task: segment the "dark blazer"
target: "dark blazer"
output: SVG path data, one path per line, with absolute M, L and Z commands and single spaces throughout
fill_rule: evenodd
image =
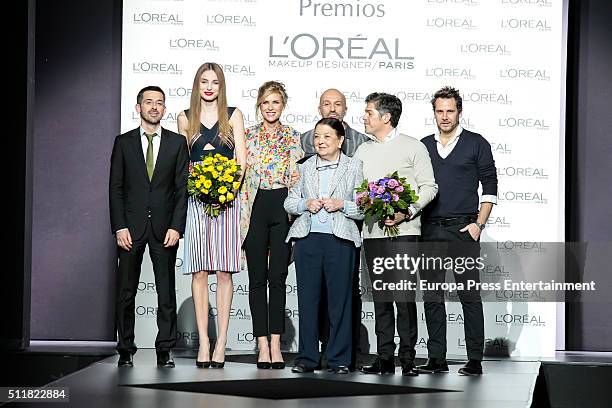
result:
M 113 233 L 127 227 L 133 240 L 139 239 L 144 234 L 147 221 L 150 214 L 154 236 L 163 242 L 167 230 L 171 228 L 183 235 L 186 222 L 187 200 L 187 186 L 189 155 L 185 137 L 176 133 L 162 128 L 160 146 L 152 179 L 149 181 L 139 132 L 140 127 L 116 137 L 111 158 L 111 165 L 109 190 L 111 225 Z

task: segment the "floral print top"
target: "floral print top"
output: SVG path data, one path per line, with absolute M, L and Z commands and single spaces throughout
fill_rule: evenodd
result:
M 297 161 L 304 157 L 304 153 L 301 147 L 300 132 L 287 125 L 280 125 L 270 131 L 264 130 L 263 124 L 261 123 L 245 129 L 245 138 L 247 150 L 246 167 L 243 185 L 241 191 L 241 235 L 243 239 L 247 236 L 251 212 L 258 189 L 272 189 L 285 187 L 290 188 L 291 175 L 297 168 Z
M 296 146 L 292 139 L 292 134 L 289 127 L 280 127 L 269 130 L 260 127 L 258 134 L 251 136 L 258 138 L 257 142 L 259 146 L 259 161 L 254 170 L 258 172 L 260 179 L 260 189 L 273 189 L 287 186 L 290 180 L 290 176 L 289 172 L 291 157 L 291 150 L 301 146 L 299 144 Z

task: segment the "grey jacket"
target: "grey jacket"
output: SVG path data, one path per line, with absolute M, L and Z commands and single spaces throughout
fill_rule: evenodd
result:
M 330 181 L 329 192 L 330 198 L 344 199 L 346 212 L 341 210 L 331 213 L 332 231 L 336 237 L 355 242 L 356 248 L 362 244 L 361 235 L 354 220 L 361 220 L 365 217 L 355 202 L 356 189 L 360 186 L 363 180 L 362 162 L 358 159 L 349 157 L 342 153 L 340 159 L 338 167 Z M 299 206 L 302 199 L 318 198 L 319 194 L 318 182 L 319 178 L 316 166 L 316 156 L 312 156 L 301 166 L 299 182 L 291 188 L 284 202 L 284 208 L 290 214 L 299 215 L 291 227 L 286 240 L 288 243 L 291 238 L 303 238 L 309 234 L 311 226 L 311 213 L 306 210 L 300 213 Z

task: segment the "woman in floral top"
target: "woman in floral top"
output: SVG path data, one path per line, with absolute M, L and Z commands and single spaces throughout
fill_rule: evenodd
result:
M 290 253 L 290 247 L 285 241 L 289 228 L 288 216 L 283 207 L 284 200 L 287 196 L 293 174 L 297 172 L 297 161 L 303 157 L 300 141 L 300 133 L 289 126 L 280 124 L 280 116 L 287 103 L 287 94 L 282 83 L 274 81 L 268 81 L 259 88 L 256 106 L 256 113 L 264 118 L 262 122 L 247 129 L 245 135 L 247 150 L 247 166 L 241 194 L 242 205 L 241 218 L 242 237 L 246 237 L 243 245 L 246 255 L 249 278 L 249 301 L 252 317 L 254 335 L 257 339 L 259 349 L 258 368 L 276 368 L 281 369 L 285 366 L 280 349 L 280 337 L 284 330 L 286 283 Z M 266 299 L 269 285 L 269 301 Z M 271 338 L 268 343 L 268 334 Z

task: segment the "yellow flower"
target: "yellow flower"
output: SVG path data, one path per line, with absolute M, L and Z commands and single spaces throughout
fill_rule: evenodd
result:
M 224 195 L 220 195 L 218 198 L 218 199 L 220 203 L 224 203 L 226 201 L 226 197 Z
M 227 196 L 227 200 L 230 201 L 234 199 L 234 197 L 233 193 L 229 192 L 228 192 L 226 196 Z
M 227 162 L 230 160 L 226 157 L 224 155 L 221 159 L 222 162 Z
M 240 182 L 236 181 L 234 182 L 233 183 L 233 187 L 234 189 L 238 189 L 240 186 Z
M 225 177 L 225 181 L 230 182 L 230 183 L 234 181 L 234 177 L 230 175 L 228 175 Z
M 227 188 L 225 186 L 221 186 L 218 190 L 219 193 L 221 194 L 225 194 L 227 192 Z
M 216 171 L 212 170 L 212 177 L 215 179 L 217 179 L 219 175 Z
M 213 160 L 212 157 L 206 157 L 203 162 L 203 164 L 207 166 L 211 164 L 212 164 Z
M 202 182 L 203 182 L 207 179 L 206 178 L 204 175 L 200 175 L 199 177 L 199 181 Z
M 208 194 L 209 192 L 209 190 L 208 190 L 204 188 L 200 190 L 203 194 Z
M 216 170 L 220 172 L 224 171 L 223 170 L 223 166 L 219 165 L 217 167 L 216 165 Z
M 237 167 L 238 166 L 235 165 L 231 166 L 231 170 L 232 172 L 236 172 L 237 171 Z
M 196 189 L 200 189 L 200 188 L 202 184 L 202 182 L 198 180 L 198 182 L 197 180 L 195 184 L 196 188 Z
M 203 184 L 204 184 L 204 187 L 208 189 L 209 188 L 212 186 L 212 182 L 209 180 L 205 180 Z
M 222 157 L 219 153 L 216 153 L 214 156 L 215 159 L 218 159 Z

